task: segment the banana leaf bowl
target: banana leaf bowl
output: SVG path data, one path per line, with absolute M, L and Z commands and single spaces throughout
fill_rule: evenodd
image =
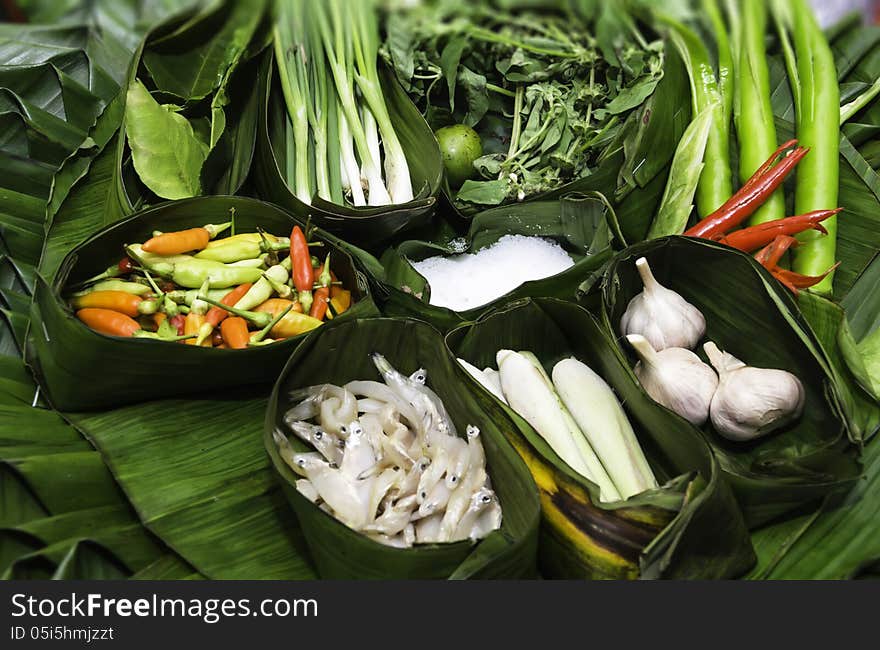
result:
M 387 250 L 381 259 L 385 274 L 377 283 L 375 275 L 371 275 L 377 300 L 382 303 L 384 314 L 421 318 L 446 331 L 473 320 L 496 307 L 512 300 L 527 297 L 552 297 L 574 300 L 581 285 L 590 284 L 589 279 L 598 276 L 603 265 L 609 261 L 613 253 L 612 244 L 622 240 L 614 211 L 603 195 L 572 193 L 558 200 L 509 205 L 488 210 L 475 216 L 465 239 L 442 244 L 432 242 L 411 240 Z M 509 234 L 542 237 L 553 240 L 564 248 L 574 262 L 573 266 L 553 276 L 527 282 L 490 302 L 461 312 L 430 304 L 430 284 L 411 264 L 428 257 L 478 251 L 497 242 L 502 237 Z M 462 284 L 461 291 L 468 292 L 467 284 Z
M 556 361 L 572 356 L 587 364 L 610 384 L 621 401 L 660 486 L 619 502 L 599 502 L 597 486 L 572 470 L 525 420 L 471 378 L 471 385 L 480 406 L 492 419 L 511 419 L 516 426 L 505 429 L 511 443 L 523 457 L 538 485 L 543 514 L 539 548 L 539 567 L 547 577 L 600 579 L 667 578 L 693 579 L 732 578 L 748 570 L 755 560 L 743 518 L 709 448 L 696 429 L 655 404 L 641 389 L 622 354 L 592 315 L 580 305 L 555 299 L 540 298 L 517 300 L 447 334 L 445 343 L 452 354 L 480 368 L 494 366 L 497 349 L 528 350 L 534 353 L 549 373 Z
M 229 220 L 233 208 L 237 231 L 248 232 L 260 227 L 270 233 L 285 234 L 298 222 L 286 212 L 272 205 L 252 199 L 232 197 L 200 197 L 166 203 L 137 213 L 104 229 L 76 247 L 65 258 L 51 283 L 38 277 L 33 308 L 32 348 L 27 359 L 42 379 L 50 400 L 59 410 L 82 410 L 103 408 L 132 402 L 254 384 L 271 383 L 303 335 L 268 345 L 242 350 L 215 349 L 144 339 L 130 339 L 106 336 L 92 331 L 75 317 L 64 298 L 67 288 L 99 273 L 122 256 L 124 244 L 145 241 L 154 229 L 170 231 Z M 323 250 L 330 251 L 332 268 L 346 288 L 352 289 L 352 307 L 338 317 L 342 320 L 377 313 L 369 292 L 368 283 L 350 255 L 333 236 L 317 231 L 313 238 L 324 243 Z
M 555 200 L 572 193 L 601 192 L 612 201 L 619 217 L 622 230 L 628 239 L 635 240 L 643 238 L 650 224 L 650 217 L 656 210 L 664 190 L 668 167 L 676 146 L 691 118 L 690 106 L 678 100 L 689 92 L 689 83 L 686 69 L 674 47 L 665 47 L 663 76 L 653 93 L 639 109 L 630 114 L 631 128 L 623 129 L 627 136 L 616 138 L 608 144 L 589 174 L 551 189 L 530 195 L 518 203 L 508 203 L 508 207 L 519 205 L 527 206 Z M 457 190 L 450 187 L 448 180 L 444 178 L 441 197 L 443 205 L 441 209 L 451 220 L 461 223 L 468 223 L 482 211 L 495 208 L 491 205 L 461 201 L 456 198 Z
M 424 119 L 406 95 L 390 71 L 380 65 L 380 80 L 391 118 L 405 153 L 411 176 L 414 199 L 406 204 L 372 207 L 359 207 L 338 205 L 316 197 L 310 206 L 299 200 L 290 189 L 282 171 L 287 167 L 289 152 L 284 143 L 291 139 L 287 110 L 282 93 L 273 54 L 269 51 L 260 70 L 260 110 L 254 180 L 261 197 L 283 206 L 304 219 L 308 216 L 321 228 L 354 244 L 374 251 L 400 233 L 429 224 L 436 208 L 443 172 L 443 165 L 436 139 Z
M 680 294 L 703 313 L 707 327 L 705 338 L 752 366 L 784 369 L 794 374 L 802 381 L 806 394 L 803 416 L 789 425 L 751 442 L 731 442 L 719 436 L 707 423 L 703 432 L 741 504 L 749 526 L 758 526 L 793 509 L 851 485 L 860 475 L 855 436 L 849 426 L 847 391 L 792 296 L 751 257 L 721 244 L 685 237 L 669 237 L 631 246 L 618 254 L 610 264 L 602 281 L 603 319 L 618 348 L 634 365 L 635 358 L 619 331 L 620 320 L 630 300 L 643 289 L 634 264 L 639 257 L 646 257 L 658 282 Z M 667 411 L 670 418 L 681 419 Z
M 295 350 L 281 374 L 271 395 L 265 423 L 264 443 L 285 494 L 301 523 L 311 555 L 321 578 L 336 579 L 524 578 L 534 576 L 540 504 L 535 485 L 525 465 L 508 442 L 506 430 L 515 426 L 508 417 L 496 417 L 481 410 L 479 399 L 445 349 L 441 334 L 427 323 L 401 318 L 372 318 L 338 321 L 314 331 Z M 468 541 L 394 548 L 379 543 L 344 525 L 300 494 L 294 484 L 299 477 L 281 460 L 272 433 L 281 426 L 285 412 L 296 403 L 290 397 L 291 391 L 323 382 L 341 385 L 351 380 L 380 378 L 369 356 L 373 351 L 381 352 L 396 369 L 408 374 L 419 368 L 427 369 L 427 383 L 440 397 L 460 433 L 470 423 L 480 428 L 487 461 L 487 470 L 503 510 L 502 526 L 474 545 Z M 304 442 L 290 438 L 297 452 L 311 450 Z
M 269 1 L 256 0 L 251 3 L 220 2 L 207 6 L 194 5 L 174 14 L 147 33 L 134 53 L 122 94 L 125 105 L 124 120 L 115 140 L 116 165 L 107 208 L 117 219 L 160 202 L 194 196 L 238 194 L 249 175 L 255 154 L 258 117 L 258 89 L 253 79 L 258 75 L 269 34 Z M 137 82 L 143 85 L 155 102 L 133 101 L 129 92 Z M 137 141 L 139 159 L 133 154 L 132 141 Z M 223 44 L 223 56 L 216 56 L 218 42 Z M 166 112 L 157 105 L 172 109 Z

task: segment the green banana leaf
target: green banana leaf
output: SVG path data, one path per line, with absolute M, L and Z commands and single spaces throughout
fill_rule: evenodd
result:
M 479 213 L 473 219 L 465 242 L 454 240 L 441 244 L 422 241 L 407 241 L 387 250 L 381 259 L 384 266 L 384 278 L 371 277 L 384 314 L 410 316 L 426 320 L 442 330 L 449 330 L 511 300 L 526 297 L 553 297 L 574 300 L 582 283 L 593 274 L 597 273 L 612 255 L 612 241 L 622 239 L 614 212 L 602 195 L 571 194 L 555 201 L 538 201 L 502 206 Z M 447 308 L 430 305 L 430 287 L 425 278 L 414 269 L 410 261 L 421 261 L 427 257 L 477 251 L 493 244 L 507 234 L 548 237 L 563 246 L 575 262 L 571 268 L 548 278 L 527 282 L 489 303 L 463 312 L 455 312 Z
M 343 321 L 315 331 L 295 350 L 272 392 L 265 422 L 264 443 L 286 497 L 297 514 L 319 574 L 324 578 L 398 579 L 411 578 L 520 578 L 533 576 L 540 503 L 527 469 L 502 432 L 513 424 L 506 417 L 487 417 L 465 375 L 445 350 L 441 334 L 426 323 L 408 319 L 377 318 Z M 502 527 L 474 545 L 469 542 L 422 545 L 403 550 L 385 546 L 347 527 L 303 497 L 295 488 L 296 475 L 281 459 L 272 435 L 287 410 L 295 404 L 288 395 L 292 390 L 320 383 L 343 384 L 356 379 L 379 379 L 369 355 L 375 351 L 383 353 L 394 367 L 407 374 L 423 367 L 428 371 L 428 383 L 442 400 L 460 432 L 469 424 L 479 426 L 487 460 L 487 470 L 503 509 Z M 290 440 L 297 450 L 306 451 L 310 448 L 299 440 Z
M 807 395 L 803 417 L 784 429 L 750 443 L 734 443 L 721 438 L 707 424 L 704 433 L 741 504 L 749 525 L 753 527 L 771 520 L 799 506 L 850 486 L 861 474 L 855 447 L 848 438 L 858 439 L 859 433 L 848 424 L 855 416 L 850 412 L 851 396 L 789 292 L 748 255 L 720 244 L 686 237 L 669 237 L 631 246 L 616 256 L 608 267 L 602 285 L 604 324 L 615 337 L 619 348 L 634 359 L 619 335 L 619 321 L 631 299 L 643 289 L 634 264 L 637 258 L 646 256 L 659 283 L 677 292 L 703 312 L 707 323 L 706 338 L 750 365 L 788 370 L 801 379 Z
M 223 0 L 203 6 L 193 5 L 156 26 L 145 38 L 135 53 L 129 69 L 126 88 L 137 87 L 136 81 L 143 82 L 152 96 L 139 102 L 125 101 L 125 120 L 114 144 L 117 157 L 114 199 L 109 206 L 116 219 L 166 198 L 238 193 L 248 176 L 254 155 L 258 110 L 257 86 L 253 81 L 258 72 L 262 52 L 268 43 L 267 0 Z M 170 106 L 170 110 L 161 109 L 157 104 Z
M 276 482 L 260 442 L 269 386 L 264 386 L 149 402 L 96 412 L 66 414 L 67 418 L 94 444 L 145 526 L 198 572 L 211 579 L 315 579 L 315 573 L 307 558 L 301 532 Z M 264 379 L 275 379 L 267 372 Z
M 304 219 L 308 216 L 321 228 L 347 241 L 370 250 L 375 250 L 402 232 L 424 226 L 430 222 L 435 210 L 443 172 L 443 165 L 437 142 L 426 122 L 406 95 L 390 71 L 380 66 L 380 81 L 391 118 L 407 158 L 415 197 L 407 204 L 379 207 L 339 206 L 316 197 L 311 206 L 304 204 L 291 192 L 281 171 L 286 165 L 287 148 L 282 145 L 293 136 L 287 132 L 287 109 L 282 95 L 273 53 L 267 53 L 259 74 L 261 103 L 257 150 L 254 163 L 254 181 L 260 197 L 284 207 Z
M 251 199 L 227 197 L 200 197 L 160 205 L 141 212 L 100 232 L 75 248 L 67 255 L 52 283 L 39 278 L 32 312 L 34 353 L 28 358 L 41 378 L 51 402 L 61 410 L 77 410 L 106 407 L 134 401 L 265 382 L 278 372 L 300 337 L 248 350 L 219 350 L 190 346 L 177 346 L 158 341 L 123 339 L 96 334 L 77 321 L 62 298 L 66 288 L 99 273 L 122 254 L 124 244 L 147 240 L 154 229 L 173 231 L 204 223 L 218 223 L 228 220 L 234 208 L 237 231 L 252 231 L 259 227 L 278 234 L 287 233 L 296 221 L 283 211 L 271 205 Z M 333 262 L 334 271 L 347 288 L 352 289 L 354 305 L 340 319 L 375 313 L 366 282 L 350 256 L 328 236 L 318 232 L 316 238 L 324 242 Z
M 755 561 L 741 514 L 709 448 L 693 427 L 657 405 L 641 390 L 624 357 L 593 316 L 581 306 L 554 299 L 537 298 L 515 301 L 447 334 L 446 343 L 453 355 L 480 367 L 496 367 L 495 354 L 500 349 L 529 350 L 535 354 L 549 373 L 556 361 L 573 355 L 598 372 L 614 389 L 625 408 L 661 487 L 635 496 L 624 502 L 599 503 L 597 486 L 570 469 L 528 423 L 471 379 L 471 387 L 483 409 L 495 418 L 509 417 L 517 425 L 503 430 L 525 460 L 538 484 L 544 516 L 538 554 L 543 575 L 566 578 L 733 578 L 745 572 Z

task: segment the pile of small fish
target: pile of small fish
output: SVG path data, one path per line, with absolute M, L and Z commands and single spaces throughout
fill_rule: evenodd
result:
M 295 391 L 290 398 L 301 401 L 284 414 L 284 428 L 314 447 L 314 452 L 296 453 L 284 432 L 276 429 L 273 436 L 284 461 L 303 478 L 295 483 L 299 492 L 346 525 L 383 544 L 398 547 L 465 540 L 477 541 L 500 527 L 502 512 L 485 469 L 485 456 L 478 427 L 468 425 L 465 438 L 460 437 L 439 396 L 426 385 L 427 371 L 421 368 L 408 377 L 394 369 L 381 354 L 373 353 L 371 357 L 384 381 L 353 381 L 341 387 L 329 384 L 317 385 Z

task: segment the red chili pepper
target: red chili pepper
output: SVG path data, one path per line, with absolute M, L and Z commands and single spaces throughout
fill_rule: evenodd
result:
M 118 263 L 118 268 L 124 275 L 133 271 L 133 264 L 131 259 L 126 256 L 121 259 Z
M 789 270 L 776 267 L 771 270 L 771 274 L 782 284 L 796 295 L 798 294 L 800 289 L 812 287 L 820 282 L 840 265 L 840 261 L 819 276 L 808 276 L 796 273 Z
M 733 196 L 719 208 L 684 233 L 687 236 L 707 238 L 716 238 L 728 232 L 741 223 L 758 209 L 781 184 L 802 158 L 808 153 L 808 149 L 798 147 L 786 155 L 775 165 L 776 158 L 795 141 L 790 141 L 779 148 Z
M 773 241 L 755 254 L 754 258 L 767 269 L 771 270 L 777 266 L 782 257 L 788 249 L 798 245 L 798 240 L 788 235 L 778 235 Z
M 180 336 L 184 335 L 185 321 L 185 317 L 183 314 L 179 314 L 170 319 L 170 324 L 176 328 L 177 332 Z
M 310 316 L 319 320 L 323 320 L 326 314 L 330 292 L 329 287 L 319 287 L 314 293 L 313 302 L 310 311 Z
M 292 267 L 292 271 L 295 287 L 300 292 L 311 291 L 314 281 L 314 271 L 311 261 L 311 257 L 306 239 L 302 229 L 298 226 L 294 226 L 291 233 L 290 240 L 290 252 Z
M 818 210 L 803 214 L 760 224 L 732 232 L 726 235 L 719 236 L 717 240 L 727 245 L 745 252 L 752 252 L 770 243 L 779 235 L 793 235 L 809 229 L 814 229 L 824 234 L 828 233 L 820 222 L 840 212 L 842 208 L 830 210 Z

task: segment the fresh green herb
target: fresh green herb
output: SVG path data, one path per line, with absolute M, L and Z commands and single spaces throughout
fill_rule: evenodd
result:
M 495 205 L 531 197 L 591 174 L 610 148 L 620 148 L 620 135 L 629 115 L 651 97 L 664 69 L 662 41 L 648 41 L 622 3 L 600 0 L 598 12 L 520 10 L 506 3 L 495 6 L 442 0 L 386 15 L 383 54 L 434 130 L 460 123 L 474 128 L 482 143 L 484 154 L 473 162 L 474 173 L 459 186 L 452 187 L 458 206 Z

